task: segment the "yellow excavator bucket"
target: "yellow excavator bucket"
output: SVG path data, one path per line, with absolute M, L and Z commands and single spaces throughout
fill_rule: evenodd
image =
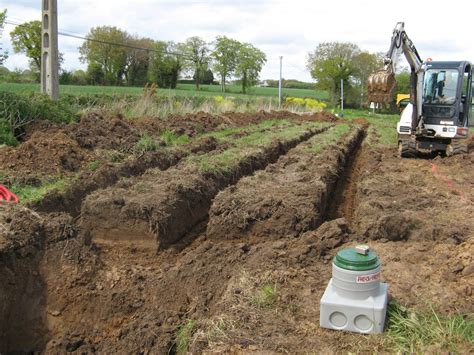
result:
M 393 100 L 393 94 L 396 87 L 396 82 L 394 73 L 390 70 L 382 69 L 371 75 L 368 79 L 368 102 L 391 104 Z

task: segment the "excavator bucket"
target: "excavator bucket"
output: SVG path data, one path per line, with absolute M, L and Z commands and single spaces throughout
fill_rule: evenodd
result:
M 396 82 L 394 73 L 390 70 L 382 69 L 371 75 L 368 79 L 368 102 L 380 103 L 387 104 L 391 104 L 393 100 L 393 94 L 396 87 Z

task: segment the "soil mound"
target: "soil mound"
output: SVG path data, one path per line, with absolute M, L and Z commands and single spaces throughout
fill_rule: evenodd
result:
M 78 143 L 80 147 L 90 149 L 101 149 L 125 151 L 130 151 L 140 139 L 140 133 L 124 120 L 119 118 L 107 119 L 96 114 L 90 114 L 82 117 L 78 123 L 73 123 L 64 127 L 65 132 Z
M 29 140 L 17 147 L 5 147 L 1 149 L 0 160 L 0 170 L 8 172 L 15 171 L 15 176 L 19 175 L 30 175 L 39 176 L 43 175 L 68 174 L 75 172 L 79 170 L 92 159 L 90 152 L 83 148 L 73 139 L 65 133 L 59 132 L 55 132 L 51 134 L 47 132 L 38 131 L 33 133 Z

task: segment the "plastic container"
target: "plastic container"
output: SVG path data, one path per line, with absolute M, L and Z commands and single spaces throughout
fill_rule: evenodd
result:
M 388 284 L 380 282 L 381 263 L 377 255 L 366 246 L 359 246 L 355 248 L 350 248 L 339 251 L 333 260 L 332 267 L 332 276 L 320 302 L 320 325 L 325 328 L 349 331 L 361 333 L 382 333 L 386 315 L 388 295 Z

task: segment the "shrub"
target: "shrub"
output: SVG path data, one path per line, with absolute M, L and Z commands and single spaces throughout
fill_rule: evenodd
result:
M 325 103 L 311 98 L 307 98 L 287 97 L 285 100 L 285 104 L 288 106 L 294 106 L 303 108 L 314 111 L 321 111 L 325 109 L 326 108 L 326 104 Z
M 34 94 L 27 96 L 6 92 L 0 92 L 0 129 L 1 133 L 0 144 L 6 144 L 13 145 L 17 143 L 17 139 L 24 131 L 24 126 L 33 121 L 39 119 L 49 120 L 55 122 L 63 122 L 68 123 L 74 121 L 77 115 L 72 107 L 61 101 L 52 101 L 46 95 L 38 94 Z

